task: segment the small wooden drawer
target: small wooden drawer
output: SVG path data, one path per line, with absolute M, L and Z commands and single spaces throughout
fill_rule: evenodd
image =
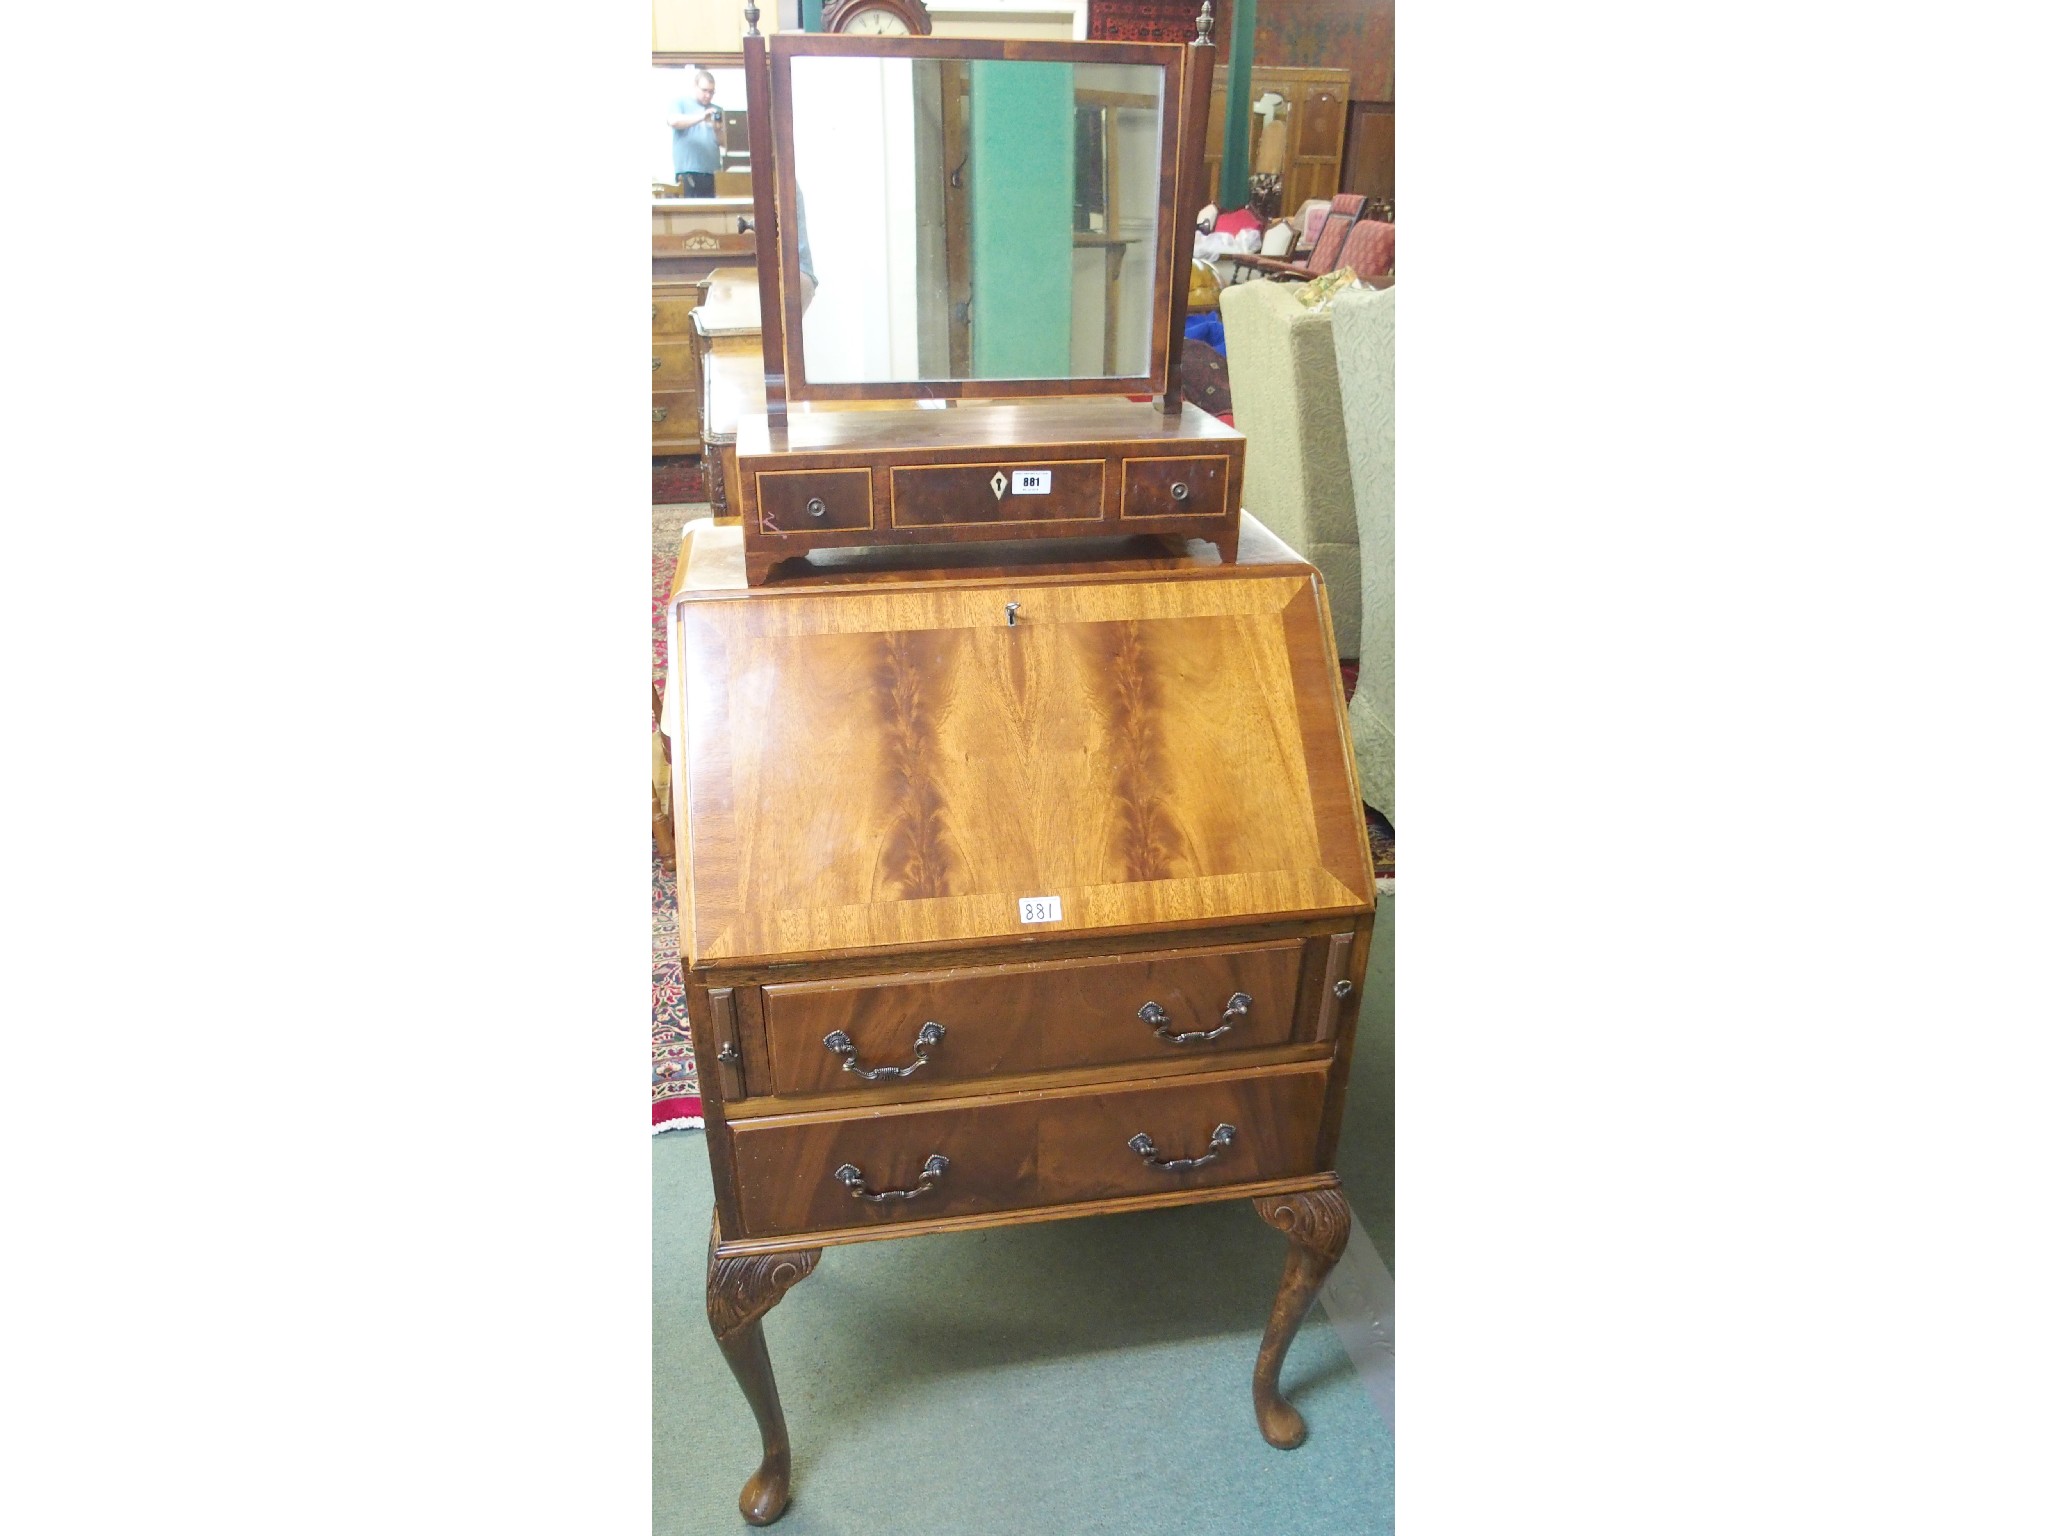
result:
M 900 528 L 1070 521 L 1100 521 L 1103 517 L 1104 462 L 1100 459 L 1027 464 L 991 462 L 967 465 L 897 466 L 891 470 L 892 503 L 891 526 Z M 1043 477 L 1044 492 L 1017 491 L 1019 475 Z
M 693 396 L 701 391 L 688 340 L 656 337 L 652 343 L 652 386 L 658 390 L 688 390 Z
M 656 293 L 652 307 L 652 333 L 657 338 L 668 336 L 682 338 L 686 345 L 690 330 L 690 314 L 698 305 L 698 296 L 693 292 L 686 296 L 666 296 Z
M 1304 941 L 1299 939 L 1246 947 L 1154 953 L 1103 960 L 1027 964 L 764 987 L 763 1010 L 774 1091 L 787 1096 L 902 1084 L 909 1093 L 937 1083 L 963 1083 L 1005 1074 L 1203 1055 L 1284 1044 L 1291 1036 Z M 859 1073 L 906 1069 L 908 1074 L 867 1078 Z M 921 1046 L 918 1037 L 936 1023 L 940 1035 Z
M 687 442 L 694 452 L 699 440 L 699 417 L 697 396 L 688 393 L 655 391 L 652 397 L 652 435 L 655 443 Z
M 983 1214 L 1243 1183 L 1312 1173 L 1330 1064 L 1314 1063 L 1211 1074 L 1140 1086 L 1086 1087 L 872 1110 L 844 1116 L 806 1115 L 733 1122 L 731 1129 L 738 1202 L 747 1237 L 766 1237 Z M 909 1198 L 862 1198 L 919 1188 L 924 1191 Z M 1161 1162 L 1202 1159 L 1199 1166 L 1171 1170 Z M 1140 1135 L 1149 1139 L 1150 1157 L 1130 1144 Z
M 868 529 L 873 527 L 871 471 L 862 468 L 841 470 L 764 471 L 757 476 L 756 496 L 760 512 L 760 526 L 765 532 L 798 533 Z
M 1230 512 L 1228 457 L 1206 457 L 1132 458 L 1123 461 L 1123 521 L 1217 515 Z M 1176 486 L 1185 494 L 1174 495 Z

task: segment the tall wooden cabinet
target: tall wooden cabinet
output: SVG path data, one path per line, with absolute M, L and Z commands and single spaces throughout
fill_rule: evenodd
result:
M 690 202 L 654 199 L 653 211 L 652 262 L 652 454 L 687 455 L 701 452 L 701 371 L 692 352 L 692 313 L 703 299 L 705 279 L 716 269 L 750 267 L 755 257 L 748 205 L 737 199 Z
M 1287 105 L 1271 131 L 1285 131 L 1281 197 L 1283 209 L 1292 211 L 1307 199 L 1332 197 L 1340 188 L 1351 85 L 1351 72 L 1341 69 L 1258 66 L 1251 73 L 1250 95 L 1254 104 L 1270 92 L 1281 96 Z M 1204 156 L 1208 199 L 1214 202 L 1218 193 L 1225 113 L 1225 83 L 1219 79 L 1212 90 Z M 1259 164 L 1260 134 L 1266 131 L 1263 117 L 1254 115 L 1253 164 Z

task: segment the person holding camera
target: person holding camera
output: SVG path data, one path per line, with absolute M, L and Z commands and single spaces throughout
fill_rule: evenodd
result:
M 700 69 L 695 74 L 694 98 L 679 99 L 667 122 L 672 131 L 672 161 L 677 183 L 683 187 L 685 197 L 711 197 L 715 195 L 715 174 L 721 167 L 722 110 L 712 104 L 717 82 L 709 70 Z

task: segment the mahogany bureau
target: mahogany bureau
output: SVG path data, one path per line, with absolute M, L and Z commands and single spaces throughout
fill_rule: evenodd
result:
M 1350 1228 L 1333 1163 L 1375 899 L 1322 580 L 1248 517 L 1236 565 L 1139 537 L 1078 563 L 1061 543 L 828 554 L 797 581 L 749 588 L 742 529 L 701 522 L 687 530 L 671 609 L 680 934 L 689 1010 L 705 1069 L 706 1140 L 715 1198 L 706 1299 L 713 1330 L 759 1422 L 764 1457 L 739 1499 L 748 1522 L 772 1522 L 790 1499 L 790 1449 L 762 1329 L 763 1316 L 837 1244 L 1242 1197 L 1290 1239 L 1285 1271 L 1253 1372 L 1254 1416 L 1267 1441 L 1288 1448 L 1306 1431 L 1277 1388 L 1282 1360 Z

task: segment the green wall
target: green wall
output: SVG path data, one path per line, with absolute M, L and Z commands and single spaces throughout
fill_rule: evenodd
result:
M 1064 377 L 1071 372 L 1074 85 L 1072 64 L 999 60 L 970 64 L 969 154 L 971 170 L 972 372 L 975 377 Z

